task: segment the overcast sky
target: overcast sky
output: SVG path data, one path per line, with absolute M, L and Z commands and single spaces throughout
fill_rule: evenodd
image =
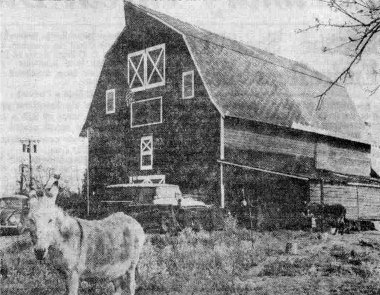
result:
M 78 137 L 90 104 L 103 61 L 104 55 L 124 26 L 123 0 L 90 1 L 34 1 L 30 0 L 14 1 L 4 0 L 1 5 L 1 61 L 0 156 L 0 193 L 15 190 L 19 164 L 27 159 L 22 155 L 20 138 L 40 139 L 38 154 L 33 155 L 35 163 L 54 168 L 71 187 L 77 187 L 86 165 L 86 141 Z M 315 18 L 340 20 L 323 3 L 313 0 L 143 0 L 133 1 L 223 35 L 307 64 L 333 78 L 342 70 L 348 60 L 342 52 L 321 53 L 324 45 L 337 44 L 348 37 L 336 30 L 310 31 L 297 35 L 295 31 L 313 24 Z M 379 42 L 369 49 L 369 57 L 364 59 L 362 65 L 356 68 L 353 80 L 346 86 L 358 107 L 363 120 L 371 121 L 378 133 L 380 119 L 375 115 L 379 113 L 379 95 L 370 99 L 364 89 L 374 84 L 372 71 L 379 68 Z

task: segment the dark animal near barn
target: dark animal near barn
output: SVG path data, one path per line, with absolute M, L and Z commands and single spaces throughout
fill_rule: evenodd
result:
M 338 233 L 343 234 L 345 230 L 346 216 L 346 209 L 343 205 L 339 204 L 329 204 L 311 203 L 307 205 L 307 214 L 308 216 L 316 218 L 318 228 L 323 231 L 327 229 L 327 228 L 331 228 L 335 229 L 333 233 L 334 234 Z
M 78 295 L 79 279 L 89 280 L 94 279 L 111 281 L 114 285 L 114 294 L 120 295 L 126 287 L 126 279 L 129 279 L 129 288 L 130 294 L 135 294 L 135 273 L 145 238 L 144 232 L 141 226 L 135 219 L 120 212 L 112 215 L 102 220 L 89 221 L 75 218 L 68 215 L 54 204 L 55 196 L 51 198 L 35 198 L 31 200 L 30 209 L 30 231 L 34 247 L 36 258 L 40 260 L 49 257 L 51 262 L 63 275 L 66 281 L 67 295 Z M 55 187 L 50 193 L 59 191 Z M 53 184 L 52 188 L 58 185 Z

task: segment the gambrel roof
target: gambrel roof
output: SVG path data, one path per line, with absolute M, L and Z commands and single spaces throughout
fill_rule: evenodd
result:
M 139 9 L 172 28 L 183 36 L 212 101 L 223 116 L 229 116 L 310 131 L 317 133 L 359 141 L 364 141 L 362 133 L 365 124 L 360 118 L 353 102 L 348 95 L 344 87 L 337 85 L 332 88 L 324 98 L 320 109 L 316 110 L 319 99 L 318 97 L 330 84 L 331 80 L 327 77 L 303 64 L 284 58 L 245 44 L 226 38 L 151 9 L 125 1 L 125 5 L 130 5 Z
M 363 137 L 364 123 L 360 118 L 353 102 L 348 95 L 344 87 L 336 85 L 328 92 L 322 103 L 321 108 L 317 110 L 318 97 L 330 84 L 331 80 L 327 77 L 303 64 L 281 57 L 251 46 L 221 36 L 184 22 L 170 16 L 130 2 L 125 0 L 125 9 L 136 9 L 157 20 L 182 35 L 188 47 L 190 53 L 211 99 L 221 115 L 266 123 L 362 142 L 367 142 Z M 88 125 L 87 120 L 80 134 L 84 134 L 84 130 Z

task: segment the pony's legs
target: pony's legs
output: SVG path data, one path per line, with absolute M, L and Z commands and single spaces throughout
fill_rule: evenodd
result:
M 115 292 L 114 291 L 113 295 L 121 295 L 123 290 L 123 278 L 121 277 L 113 281 L 114 288 Z
M 78 295 L 79 283 L 79 275 L 77 271 L 73 271 L 68 274 L 66 282 L 67 294 L 70 295 Z

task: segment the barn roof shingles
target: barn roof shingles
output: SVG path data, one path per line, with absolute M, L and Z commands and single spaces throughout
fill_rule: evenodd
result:
M 292 128 L 303 129 L 309 131 L 357 141 L 365 141 L 363 135 L 364 123 L 360 118 L 354 104 L 343 87 L 336 85 L 326 94 L 321 107 L 317 112 L 318 97 L 329 85 L 330 79 L 318 72 L 313 70 L 302 64 L 212 33 L 164 14 L 125 0 L 126 10 L 129 6 L 138 9 L 167 25 L 182 35 L 185 40 L 211 99 L 222 115 L 273 124 Z

